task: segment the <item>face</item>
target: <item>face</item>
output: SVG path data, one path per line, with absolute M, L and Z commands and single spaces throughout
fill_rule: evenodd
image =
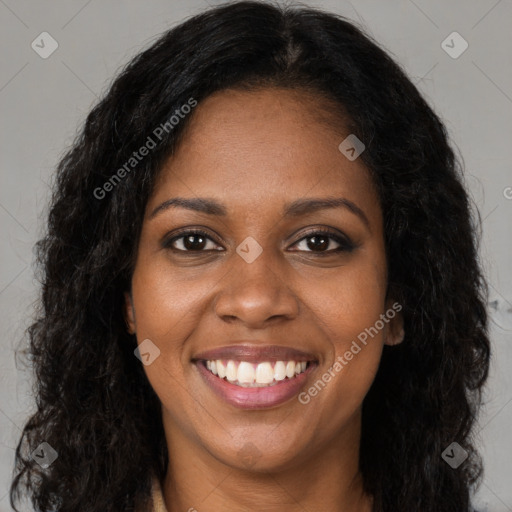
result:
M 146 208 L 130 295 L 126 294 L 126 314 L 130 328 L 149 355 L 144 370 L 162 405 L 164 428 L 173 453 L 214 459 L 232 467 L 247 467 L 247 454 L 254 470 L 270 470 L 295 465 L 333 446 L 358 443 L 362 402 L 377 372 L 384 344 L 400 343 L 403 333 L 399 307 L 386 295 L 387 277 L 382 214 L 372 181 L 360 158 L 350 161 L 337 147 L 349 135 L 340 119 L 338 131 L 321 119 L 321 101 L 302 92 L 267 89 L 254 92 L 220 91 L 198 105 L 179 149 L 163 168 Z M 319 201 L 334 200 L 329 207 Z

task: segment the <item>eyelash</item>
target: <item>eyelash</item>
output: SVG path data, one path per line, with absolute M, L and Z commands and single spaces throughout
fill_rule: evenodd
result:
M 328 229 L 324 229 L 320 228 L 305 234 L 303 237 L 298 240 L 292 245 L 296 245 L 304 240 L 320 235 L 321 236 L 326 236 L 340 245 L 338 248 L 325 251 L 296 251 L 299 252 L 308 252 L 320 256 L 343 252 L 350 252 L 354 250 L 356 246 L 349 240 L 342 237 L 336 233 Z M 196 250 L 198 251 L 177 249 L 171 246 L 176 241 L 191 235 L 198 235 L 216 243 L 218 243 L 203 230 L 191 228 L 184 231 L 163 242 L 163 247 L 178 253 L 195 253 L 197 254 L 208 251 L 204 250 Z

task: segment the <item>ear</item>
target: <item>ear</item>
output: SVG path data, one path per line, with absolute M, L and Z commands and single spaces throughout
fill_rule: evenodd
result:
M 124 311 L 123 311 L 126 324 L 127 324 L 128 329 L 127 329 L 130 334 L 135 334 L 136 330 L 135 317 L 135 312 L 132 299 L 130 292 L 125 292 L 124 295 L 125 298 Z
M 386 302 L 386 309 L 385 316 L 389 319 L 384 332 L 384 343 L 391 346 L 399 344 L 403 341 L 405 334 L 403 317 L 401 310 L 403 309 L 401 304 L 389 297 Z

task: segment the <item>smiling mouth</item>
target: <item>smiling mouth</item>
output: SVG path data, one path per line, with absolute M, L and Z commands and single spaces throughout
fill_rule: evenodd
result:
M 319 362 L 315 354 L 284 346 L 255 344 L 248 341 L 239 341 L 238 343 L 215 348 L 195 354 L 191 360 L 197 369 L 200 377 L 205 385 L 225 403 L 240 409 L 267 409 L 279 406 L 293 399 L 307 383 L 318 366 Z
M 284 382 L 292 380 L 305 371 L 314 361 L 296 361 L 292 360 L 284 361 L 265 361 L 257 363 L 247 361 L 229 360 L 224 360 L 218 359 L 200 361 L 210 373 L 234 385 L 246 388 L 258 388 L 274 386 Z

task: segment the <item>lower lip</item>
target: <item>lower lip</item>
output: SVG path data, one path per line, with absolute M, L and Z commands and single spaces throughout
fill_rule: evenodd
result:
M 272 386 L 249 388 L 238 386 L 216 376 L 207 369 L 204 362 L 198 361 L 196 365 L 201 376 L 209 387 L 221 398 L 226 402 L 238 408 L 247 409 L 258 409 L 274 407 L 279 405 L 287 401 L 296 396 L 310 374 L 316 368 L 316 363 L 310 363 L 305 371 L 291 379 L 285 379 Z

